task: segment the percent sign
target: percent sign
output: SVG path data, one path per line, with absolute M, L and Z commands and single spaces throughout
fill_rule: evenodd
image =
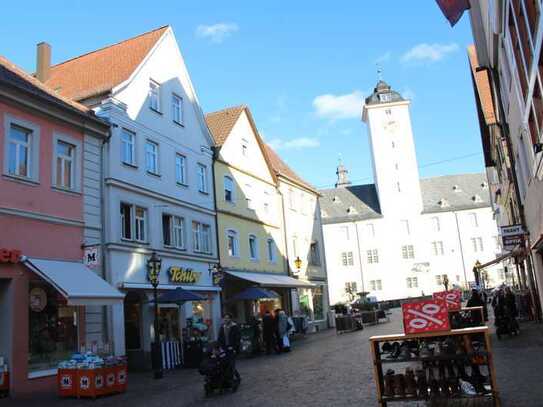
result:
M 443 321 L 433 316 L 440 312 L 440 306 L 437 304 L 425 304 L 422 308 L 422 312 L 414 309 L 408 309 L 407 311 L 408 313 L 417 317 L 409 321 L 410 326 L 415 329 L 425 329 L 431 321 L 437 325 L 443 325 Z

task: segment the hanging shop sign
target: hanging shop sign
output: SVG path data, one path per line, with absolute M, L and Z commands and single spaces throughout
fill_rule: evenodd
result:
M 29 302 L 31 310 L 35 312 L 41 312 L 46 307 L 47 303 L 47 295 L 44 289 L 40 287 L 36 287 L 31 289 L 29 297 Z
M 178 283 L 195 284 L 199 281 L 201 272 L 197 272 L 190 268 L 174 267 L 170 267 L 169 270 L 170 282 L 174 283 Z
M 433 299 L 445 300 L 448 310 L 453 311 L 460 310 L 461 306 L 461 302 L 462 294 L 460 290 L 448 290 L 450 291 L 445 291 L 433 293 Z
M 100 265 L 99 247 L 97 246 L 89 246 L 91 247 L 86 247 L 84 250 L 84 264 L 88 267 L 93 268 L 91 267 L 96 267 Z
M 525 233 L 522 225 L 519 224 L 515 225 L 504 226 L 500 227 L 500 234 L 502 237 L 502 242 L 504 250 L 512 250 L 519 245 L 523 245 L 524 241 L 524 237 Z
M 434 299 L 432 300 L 425 300 L 402 304 L 402 309 L 404 330 L 405 334 L 417 334 L 431 332 L 446 331 L 450 330 L 449 318 L 448 313 L 448 309 L 445 301 L 440 299 Z
M 20 250 L 14 249 L 10 249 L 0 248 L 0 263 L 15 263 L 19 262 L 22 253 Z

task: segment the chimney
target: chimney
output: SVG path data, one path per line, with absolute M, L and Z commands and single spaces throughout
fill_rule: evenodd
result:
M 47 81 L 50 75 L 51 59 L 51 47 L 48 43 L 44 42 L 40 42 L 37 46 L 36 74 L 37 79 L 43 82 Z

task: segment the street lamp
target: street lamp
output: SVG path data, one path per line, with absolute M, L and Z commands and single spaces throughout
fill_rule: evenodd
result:
M 302 264 L 302 261 L 298 255 L 297 257 L 294 261 L 295 266 L 297 270 L 297 275 L 298 273 L 299 275 Z
M 480 271 L 481 263 L 477 260 L 473 268 L 474 277 L 475 277 L 476 286 L 479 287 L 480 281 Z
M 445 291 L 448 291 L 449 281 L 448 277 L 449 276 L 445 275 L 443 277 L 443 284 L 445 288 Z
M 154 340 L 152 344 L 152 362 L 154 375 L 154 379 L 159 379 L 163 378 L 162 360 L 161 355 L 159 332 L 159 322 L 158 299 L 158 295 L 157 288 L 159 284 L 159 278 L 162 260 L 157 255 L 154 251 L 151 256 L 147 261 L 147 277 L 153 288 L 154 306 Z

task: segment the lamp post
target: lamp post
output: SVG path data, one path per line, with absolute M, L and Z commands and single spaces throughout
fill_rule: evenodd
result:
M 443 277 L 443 284 L 445 288 L 445 291 L 448 291 L 449 281 L 448 277 L 449 276 L 445 275 Z
M 302 263 L 303 263 L 299 256 L 296 256 L 298 257 L 294 260 L 294 264 L 297 270 L 297 274 L 300 274 Z
M 477 260 L 473 268 L 473 270 L 475 281 L 478 288 L 480 284 L 480 271 L 481 263 Z
M 163 374 L 160 345 L 159 330 L 158 292 L 156 291 L 159 284 L 159 278 L 162 260 L 157 255 L 154 251 L 151 256 L 147 261 L 147 277 L 153 288 L 154 306 L 154 340 L 152 344 L 152 359 L 153 375 L 154 379 L 159 379 L 163 378 Z

